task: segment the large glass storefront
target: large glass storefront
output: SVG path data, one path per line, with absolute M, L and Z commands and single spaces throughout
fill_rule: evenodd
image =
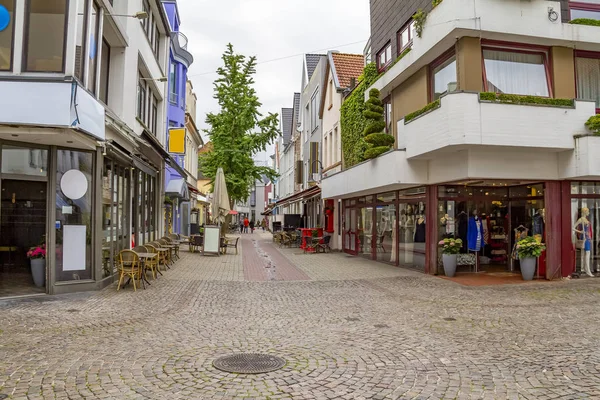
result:
M 156 220 L 157 178 L 150 168 L 139 164 L 143 169 L 134 168 L 121 161 L 105 158 L 103 169 L 102 194 L 102 272 L 103 278 L 112 276 L 116 270 L 116 260 L 120 251 L 136 245 L 142 245 L 156 239 L 158 234 L 156 227 Z
M 545 241 L 545 227 L 544 185 L 540 183 L 510 186 L 509 182 L 475 182 L 464 185 L 446 185 L 438 187 L 438 217 L 437 234 L 438 240 L 446 238 L 461 238 L 463 245 L 458 260 L 459 270 L 465 271 L 512 272 L 519 271 L 519 263 L 516 254 L 516 242 L 527 236 L 534 236 L 540 241 Z M 545 274 L 545 254 L 540 259 L 540 275 Z M 441 254 L 437 254 L 437 273 L 442 274 Z
M 421 187 L 394 192 L 390 192 L 356 198 L 343 201 L 344 207 L 342 226 L 344 251 L 351 254 L 396 265 L 400 265 L 424 269 L 426 261 L 426 205 L 425 188 Z
M 570 185 L 570 226 L 572 230 L 572 243 L 574 250 L 574 272 L 584 275 L 592 276 L 600 273 L 600 182 L 572 182 Z

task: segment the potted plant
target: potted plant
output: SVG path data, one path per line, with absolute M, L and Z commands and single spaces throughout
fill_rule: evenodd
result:
M 26 255 L 30 259 L 30 263 L 32 275 L 34 283 L 37 287 L 45 287 L 46 270 L 45 261 L 46 255 L 46 251 L 45 244 L 42 244 L 35 247 L 30 248 Z
M 461 239 L 447 238 L 439 242 L 439 246 L 441 247 L 445 276 L 452 277 L 456 274 L 457 260 L 457 256 L 460 252 L 463 243 Z
M 520 263 L 521 274 L 524 280 L 532 280 L 536 269 L 537 259 L 547 247 L 544 244 L 539 242 L 533 237 L 529 236 L 521 240 L 517 244 L 517 250 Z

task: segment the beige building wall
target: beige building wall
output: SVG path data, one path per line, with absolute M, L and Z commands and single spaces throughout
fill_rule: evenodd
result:
M 197 120 L 196 111 L 197 111 L 196 106 L 197 98 L 194 92 L 193 91 L 193 86 L 190 80 L 187 80 L 186 85 L 186 113 L 189 113 L 195 121 Z
M 483 92 L 482 51 L 479 38 L 473 37 L 463 37 L 457 41 L 456 46 L 457 70 L 457 75 L 459 86 L 459 90 L 477 92 Z
M 392 120 L 395 122 L 392 124 L 393 134 L 397 139 L 397 126 L 396 122 L 401 119 L 406 115 L 422 108 L 428 104 L 428 92 L 429 88 L 428 79 L 428 67 L 423 67 L 408 79 L 392 91 Z
M 575 81 L 575 75 L 574 54 L 573 49 L 564 47 L 551 47 L 551 56 L 552 66 L 551 70 L 552 76 L 552 80 L 554 84 L 554 97 L 570 99 L 576 98 Z

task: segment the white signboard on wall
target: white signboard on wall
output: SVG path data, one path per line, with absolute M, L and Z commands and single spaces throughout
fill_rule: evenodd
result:
M 86 225 L 64 225 L 63 230 L 63 271 L 69 271 L 86 270 Z

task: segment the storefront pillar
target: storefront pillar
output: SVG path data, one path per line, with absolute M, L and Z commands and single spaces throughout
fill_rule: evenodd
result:
M 560 272 L 563 277 L 571 275 L 575 270 L 575 260 L 576 252 L 573 244 L 572 237 L 573 233 L 571 225 L 572 225 L 571 216 L 571 199 L 570 195 L 571 191 L 571 182 L 567 181 L 561 181 L 561 194 L 562 196 L 560 204 L 561 219 L 563 230 L 560 238 L 561 252 L 561 268 Z
M 545 194 L 544 203 L 546 206 L 545 226 L 546 246 L 546 279 L 550 280 L 559 278 L 561 274 L 563 260 L 562 258 L 564 238 L 563 219 L 562 182 L 558 181 L 548 181 L 545 185 Z M 569 215 L 567 211 L 566 215 Z
M 438 185 L 432 185 L 426 187 L 426 235 L 425 274 L 435 274 L 437 271 L 437 245 L 438 241 L 437 218 L 438 190 Z

